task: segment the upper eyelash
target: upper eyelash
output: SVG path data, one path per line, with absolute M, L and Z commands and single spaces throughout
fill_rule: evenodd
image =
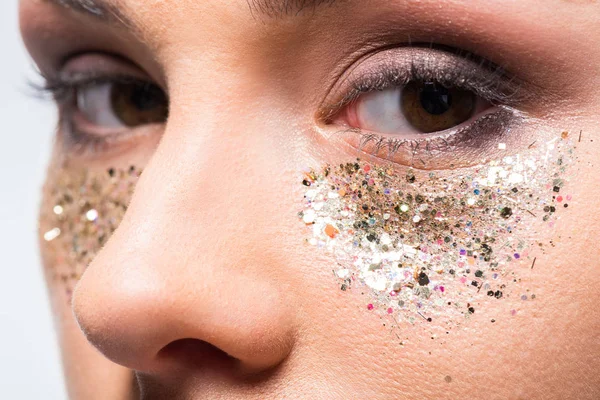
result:
M 380 62 L 366 74 L 364 74 L 353 81 L 340 101 L 327 108 L 326 120 L 365 93 L 384 90 L 394 87 L 400 87 L 414 81 L 433 81 L 447 86 L 470 90 L 488 101 L 509 107 L 523 100 L 525 94 L 521 89 L 522 83 L 499 66 L 487 60 L 467 52 L 454 50 L 454 57 L 462 62 L 457 62 L 455 66 L 447 58 L 445 62 L 435 63 L 435 57 L 421 59 L 417 57 L 406 62 Z M 91 71 L 87 71 L 65 77 L 43 77 L 45 83 L 41 85 L 31 85 L 36 91 L 44 96 L 50 94 L 59 105 L 66 105 L 73 100 L 73 95 L 78 90 L 89 86 L 110 83 L 149 83 L 144 80 L 126 75 L 107 75 Z M 375 134 L 371 135 L 364 133 L 361 147 L 375 142 L 375 148 L 379 150 L 386 146 L 389 154 L 394 154 L 401 147 L 415 145 L 411 140 L 383 138 Z M 439 48 L 429 47 L 431 51 L 441 52 Z M 463 68 L 466 64 L 470 68 Z
M 450 87 L 459 88 L 472 91 L 479 96 L 495 105 L 501 104 L 509 107 L 521 103 L 527 99 L 528 93 L 522 90 L 523 82 L 512 75 L 496 64 L 471 53 L 455 50 L 454 55 L 463 61 L 467 61 L 473 66 L 470 71 L 465 71 L 457 61 L 457 65 L 434 65 L 418 60 L 410 60 L 408 67 L 400 66 L 393 62 L 379 64 L 374 71 L 351 82 L 350 88 L 340 100 L 326 107 L 319 117 L 330 124 L 332 118 L 343 108 L 358 99 L 361 95 L 375 91 L 381 91 L 396 87 L 401 87 L 411 82 L 420 81 L 432 81 Z
M 418 168 L 428 168 L 429 164 L 425 155 L 447 151 L 454 146 L 453 141 L 462 140 L 482 131 L 483 124 L 486 134 L 493 132 L 499 134 L 509 125 L 521 120 L 527 114 L 520 110 L 534 94 L 529 90 L 533 89 L 528 82 L 527 90 L 522 90 L 525 82 L 496 64 L 473 54 L 461 51 L 441 51 L 430 46 L 428 50 L 424 48 L 409 52 L 397 48 L 391 51 L 399 51 L 398 55 L 383 53 L 381 59 L 368 65 L 369 61 L 358 65 L 358 72 L 351 73 L 341 84 L 345 93 L 341 99 L 331 105 L 323 107 L 318 118 L 326 124 L 336 124 L 335 119 L 344 108 L 357 100 L 366 93 L 400 87 L 412 82 L 434 82 L 449 87 L 471 91 L 496 107 L 498 111 L 476 120 L 477 128 L 473 124 L 465 127 L 459 128 L 448 138 L 443 137 L 414 139 L 381 135 L 375 132 L 364 131 L 359 128 L 347 127 L 336 132 L 340 134 L 351 132 L 359 136 L 358 149 L 374 156 L 385 151 L 384 159 L 389 160 L 402 150 L 408 152 L 411 166 Z M 402 56 L 408 54 L 409 58 Z
M 147 83 L 144 80 L 125 75 L 112 75 L 110 76 L 91 73 L 82 73 L 66 78 L 54 78 L 42 76 L 43 84 L 30 83 L 30 85 L 40 97 L 45 97 L 49 96 L 55 101 L 60 104 L 71 99 L 71 95 L 77 90 L 90 86 L 112 83 Z
M 92 71 L 87 71 L 63 77 L 47 77 L 42 74 L 43 84 L 29 83 L 39 97 L 49 98 L 56 102 L 61 110 L 59 122 L 59 132 L 64 133 L 60 136 L 68 143 L 69 151 L 79 155 L 88 154 L 94 155 L 105 151 L 121 139 L 125 139 L 128 133 L 121 133 L 110 136 L 97 137 L 91 134 L 81 132 L 70 120 L 74 105 L 74 95 L 79 90 L 96 85 L 109 84 L 154 84 L 150 81 L 127 75 L 110 74 L 110 75 Z

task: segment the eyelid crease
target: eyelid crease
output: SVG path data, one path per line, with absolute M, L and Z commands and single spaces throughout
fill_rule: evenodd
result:
M 56 101 L 55 93 L 60 93 L 60 89 L 74 89 L 86 85 L 106 83 L 148 83 L 153 84 L 162 89 L 164 93 L 168 94 L 168 89 L 146 74 L 144 69 L 120 54 L 100 50 L 90 50 L 84 51 L 78 50 L 62 56 L 56 71 L 43 71 L 34 66 L 34 71 L 37 76 L 36 80 L 28 79 L 28 86 L 32 91 L 31 96 L 45 100 Z M 80 66 L 73 68 L 73 61 Z M 84 59 L 84 66 L 80 65 Z
M 471 53 L 451 48 L 452 52 L 444 46 L 430 45 L 426 48 L 415 44 L 407 46 L 391 48 L 372 55 L 352 69 L 351 73 L 337 87 L 346 87 L 346 94 L 322 108 L 318 118 L 328 124 L 332 122 L 332 118 L 346 106 L 355 101 L 363 94 L 403 86 L 412 81 L 433 81 L 446 86 L 470 90 L 479 96 L 495 105 L 515 106 L 524 103 L 532 94 L 521 89 L 525 82 L 511 74 L 495 63 Z M 374 63 L 371 59 L 384 58 L 380 62 Z M 405 54 L 388 54 L 391 53 L 408 53 L 408 61 Z M 362 75 L 355 71 L 363 70 Z

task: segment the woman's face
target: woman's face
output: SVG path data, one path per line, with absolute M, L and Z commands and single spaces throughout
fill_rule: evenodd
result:
M 108 0 L 21 0 L 23 38 L 58 105 L 60 120 L 40 213 L 40 240 L 70 395 L 75 399 L 332 398 L 579 398 L 600 398 L 600 316 L 595 312 L 600 301 L 598 181 L 600 82 L 600 9 L 594 1 L 545 0 L 469 2 L 458 1 Z

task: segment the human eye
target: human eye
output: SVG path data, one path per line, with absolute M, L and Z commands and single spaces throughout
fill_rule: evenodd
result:
M 419 169 L 450 169 L 474 164 L 494 157 L 500 143 L 519 140 L 513 133 L 515 127 L 524 121 L 526 113 L 517 107 L 526 101 L 527 95 L 518 79 L 494 64 L 470 54 L 434 48 L 411 47 L 383 51 L 369 57 L 352 70 L 340 85 L 344 94 L 331 108 L 326 118 L 327 124 L 343 130 L 338 132 L 344 141 L 362 153 Z
M 105 156 L 123 151 L 135 145 L 142 136 L 155 133 L 157 128 L 166 122 L 169 112 L 169 101 L 164 91 L 145 74 L 119 60 L 114 60 L 107 56 L 94 55 L 81 57 L 68 62 L 56 76 L 45 77 L 46 83 L 42 89 L 52 95 L 58 106 L 60 115 L 59 134 L 66 152 L 87 157 Z

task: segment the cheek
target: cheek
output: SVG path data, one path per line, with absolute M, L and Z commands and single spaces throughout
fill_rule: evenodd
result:
M 40 233 L 41 249 L 48 280 L 62 288 L 69 302 L 74 287 L 88 265 L 108 240 L 121 221 L 126 211 L 141 171 L 134 167 L 124 169 L 108 168 L 99 170 L 72 169 L 66 167 L 53 170 L 49 173 L 45 187 L 40 216 Z
M 318 249 L 333 255 L 338 265 L 334 270 L 341 291 L 357 290 L 366 294 L 361 307 L 366 311 L 389 317 L 389 324 L 441 322 L 460 324 L 484 307 L 498 309 L 497 302 L 507 301 L 502 315 L 506 317 L 514 316 L 518 311 L 515 301 L 536 300 L 536 296 L 521 281 L 550 247 L 557 218 L 569 212 L 569 204 L 573 199 L 567 184 L 568 166 L 574 161 L 572 142 L 560 137 L 517 155 L 509 156 L 483 166 L 440 173 L 406 170 L 401 172 L 390 166 L 380 166 L 358 161 L 306 172 L 302 183 L 305 187 L 304 206 L 299 216 L 310 232 L 307 241 Z

